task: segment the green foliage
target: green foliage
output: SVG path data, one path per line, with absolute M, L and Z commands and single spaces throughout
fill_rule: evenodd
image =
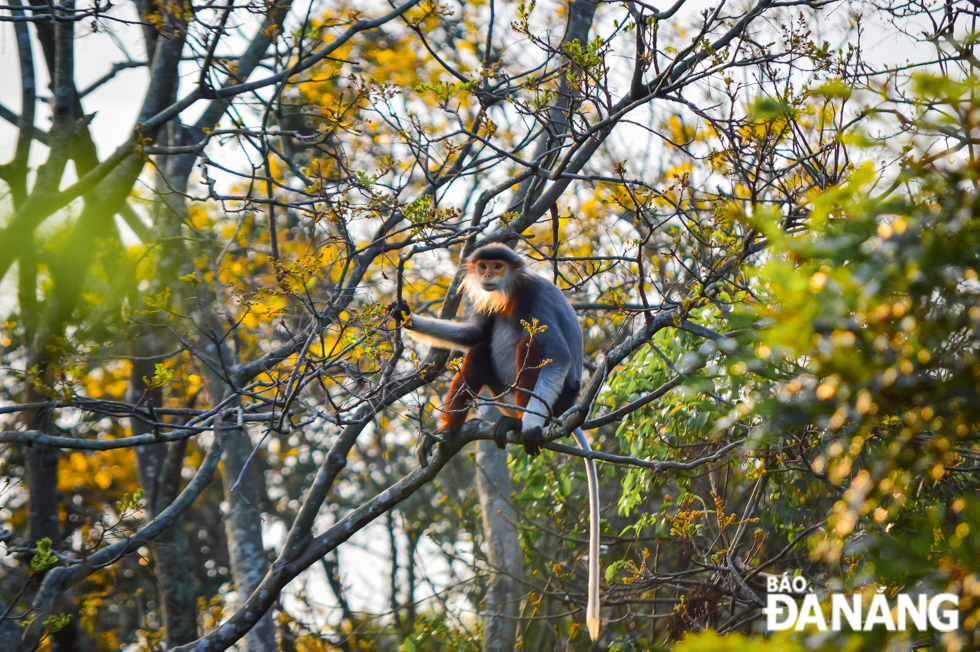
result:
M 980 581 L 980 482 L 976 470 L 980 456 L 980 181 L 976 164 L 956 165 L 940 169 L 908 155 L 901 170 L 884 174 L 871 162 L 852 167 L 840 182 L 807 194 L 806 228 L 788 231 L 786 214 L 771 207 L 721 208 L 715 216 L 739 221 L 764 234 L 769 249 L 758 268 L 746 268 L 751 298 L 723 311 L 684 299 L 699 323 L 732 336 L 698 347 L 699 338 L 665 329 L 612 378 L 602 400 L 613 409 L 674 381 L 678 387 L 623 420 L 616 435 L 625 453 L 644 459 L 684 461 L 715 444 L 746 438 L 742 456 L 726 461 L 707 484 L 702 475 L 670 470 L 658 476 L 639 470 L 624 473 L 619 513 L 632 518 L 623 535 L 667 537 L 696 551 L 690 557 L 723 565 L 732 553 L 725 542 L 733 531 L 752 532 L 758 553 L 737 552 L 742 567 L 803 574 L 810 582 L 834 591 L 947 592 L 960 596 L 962 631 L 939 636 L 925 632 L 830 632 L 818 636 L 790 633 L 769 638 L 720 636 L 710 630 L 684 639 L 675 650 L 761 649 L 834 649 L 875 650 L 913 640 L 919 645 L 952 650 L 975 645 Z M 977 83 L 922 74 L 914 83 L 920 128 L 947 134 L 979 106 Z M 721 600 L 685 592 L 670 624 L 679 635 L 697 623 L 718 626 Z M 799 107 L 762 99 L 754 105 L 749 117 L 765 128 L 796 117 Z M 610 566 L 606 581 L 641 584 L 649 572 L 621 562 Z M 834 79 L 807 92 L 832 100 L 847 100 L 851 90 Z M 660 496 L 660 511 L 644 512 L 652 496 Z M 685 555 L 679 555 L 670 569 L 684 568 Z
M 131 494 L 128 493 L 124 495 L 124 498 L 116 503 L 116 510 L 121 515 L 131 515 L 143 509 L 142 500 L 144 496 L 144 489 L 139 488 Z
M 155 370 L 154 377 L 151 379 L 144 377 L 144 381 L 146 384 L 148 389 L 152 388 L 161 387 L 167 384 L 174 376 L 174 370 L 163 364 L 159 363 L 155 365 Z
M 780 391 L 760 403 L 755 413 L 766 424 L 752 435 L 753 447 L 783 447 L 806 427 L 805 457 L 814 475 L 842 492 L 839 497 L 828 496 L 827 530 L 812 539 L 811 556 L 832 566 L 847 558 L 851 569 L 840 580 L 856 587 L 871 579 L 936 591 L 961 592 L 964 585 L 976 584 L 979 571 L 976 533 L 980 527 L 975 494 L 980 484 L 972 470 L 980 453 L 977 425 L 980 414 L 980 296 L 976 273 L 980 262 L 980 199 L 971 170 L 946 173 L 910 168 L 905 179 L 915 181 L 919 193 L 882 199 L 871 196 L 874 179 L 870 166 L 864 166 L 837 189 L 814 197 L 813 230 L 805 236 L 774 241 L 775 255 L 758 273 L 773 302 L 755 315 L 769 325 L 758 335 L 772 351 L 773 364 L 793 362 Z M 961 603 L 975 623 L 977 609 L 969 597 Z
M 583 48 L 581 43 L 577 38 L 564 45 L 564 50 L 571 58 L 573 62 L 585 70 L 591 70 L 597 68 L 602 63 L 603 59 L 604 41 L 600 38 L 596 38 L 589 42 L 587 46 Z M 573 75 L 570 71 L 567 78 L 570 82 L 574 81 Z
M 730 406 L 713 398 L 720 392 L 740 393 L 744 378 L 737 354 L 737 343 L 727 339 L 723 345 L 732 355 L 721 352 L 709 371 L 705 370 L 706 354 L 713 355 L 720 350 L 714 343 L 695 353 L 697 338 L 683 331 L 666 329 L 657 334 L 649 347 L 639 352 L 611 380 L 602 400 L 614 406 L 621 406 L 633 401 L 671 381 L 680 381 L 678 387 L 651 405 L 657 407 L 633 412 L 620 423 L 617 434 L 626 454 L 645 459 L 662 459 L 671 457 L 675 448 L 713 438 L 714 423 L 729 414 Z M 622 484 L 623 493 L 619 507 L 624 516 L 629 516 L 654 486 L 663 482 L 663 478 L 638 468 L 627 471 Z M 633 529 L 637 531 L 656 521 L 656 515 L 644 514 L 638 516 Z M 667 360 L 678 360 L 676 366 Z
M 820 95 L 830 98 L 849 99 L 853 93 L 853 89 L 840 79 L 832 79 L 811 90 L 811 94 Z
M 434 84 L 421 84 L 415 87 L 415 92 L 422 93 L 428 92 L 433 94 L 441 103 L 445 103 L 461 93 L 471 91 L 478 86 L 480 80 L 472 80 L 464 83 L 457 83 L 441 82 Z
M 73 618 L 73 614 L 69 613 L 62 613 L 64 614 L 51 615 L 43 622 L 43 626 L 47 629 L 48 632 L 53 633 L 58 631 L 70 624 Z
M 58 562 L 57 556 L 51 551 L 52 540 L 46 537 L 36 543 L 35 552 L 30 561 L 31 570 L 36 573 L 41 572 L 54 565 Z
M 785 102 L 766 97 L 761 97 L 756 100 L 750 108 L 750 116 L 756 120 L 767 121 L 782 117 L 792 112 L 792 107 Z
M 742 652 L 803 652 L 809 648 L 783 634 L 769 639 L 757 637 L 750 638 L 740 634 L 730 634 L 722 636 L 711 630 L 687 636 L 679 643 L 672 648 L 676 652 L 719 652 L 736 649 Z

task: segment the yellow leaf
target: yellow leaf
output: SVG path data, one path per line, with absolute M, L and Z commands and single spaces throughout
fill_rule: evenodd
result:
M 95 477 L 95 481 L 98 486 L 102 489 L 107 489 L 111 486 L 112 482 L 112 478 L 110 474 L 103 470 L 96 473 Z

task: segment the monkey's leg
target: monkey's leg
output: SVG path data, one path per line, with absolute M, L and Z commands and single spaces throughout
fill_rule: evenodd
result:
M 439 427 L 435 434 L 447 442 L 461 429 L 466 420 L 475 397 L 485 385 L 491 381 L 492 367 L 489 343 L 481 343 L 470 349 L 465 356 L 461 367 L 454 377 L 445 401 Z M 436 442 L 436 437 L 425 436 L 419 447 L 418 458 L 421 466 L 427 466 L 432 449 Z
M 516 348 L 517 376 L 515 391 L 515 401 L 518 408 L 526 408 L 538 379 L 541 362 L 541 357 L 538 345 L 527 335 L 520 340 Z M 522 431 L 522 410 L 517 410 L 518 417 L 501 416 L 495 424 L 493 434 L 495 442 L 500 450 L 505 447 L 507 434 L 511 431 L 521 432 L 524 447 L 527 454 L 533 457 L 539 454 L 543 440 L 543 433 L 541 427 L 536 427 L 526 432 Z

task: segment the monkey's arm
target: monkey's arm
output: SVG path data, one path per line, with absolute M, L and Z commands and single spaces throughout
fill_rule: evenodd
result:
M 436 346 L 466 350 L 486 339 L 483 325 L 475 320 L 461 322 L 421 317 L 413 314 L 410 319 L 405 323 L 405 327 L 411 331 L 415 339 L 420 339 Z

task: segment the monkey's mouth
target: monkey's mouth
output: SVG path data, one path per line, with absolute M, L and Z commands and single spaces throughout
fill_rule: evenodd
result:
M 490 292 L 496 291 L 500 285 L 494 281 L 481 281 L 481 286 L 485 291 Z

